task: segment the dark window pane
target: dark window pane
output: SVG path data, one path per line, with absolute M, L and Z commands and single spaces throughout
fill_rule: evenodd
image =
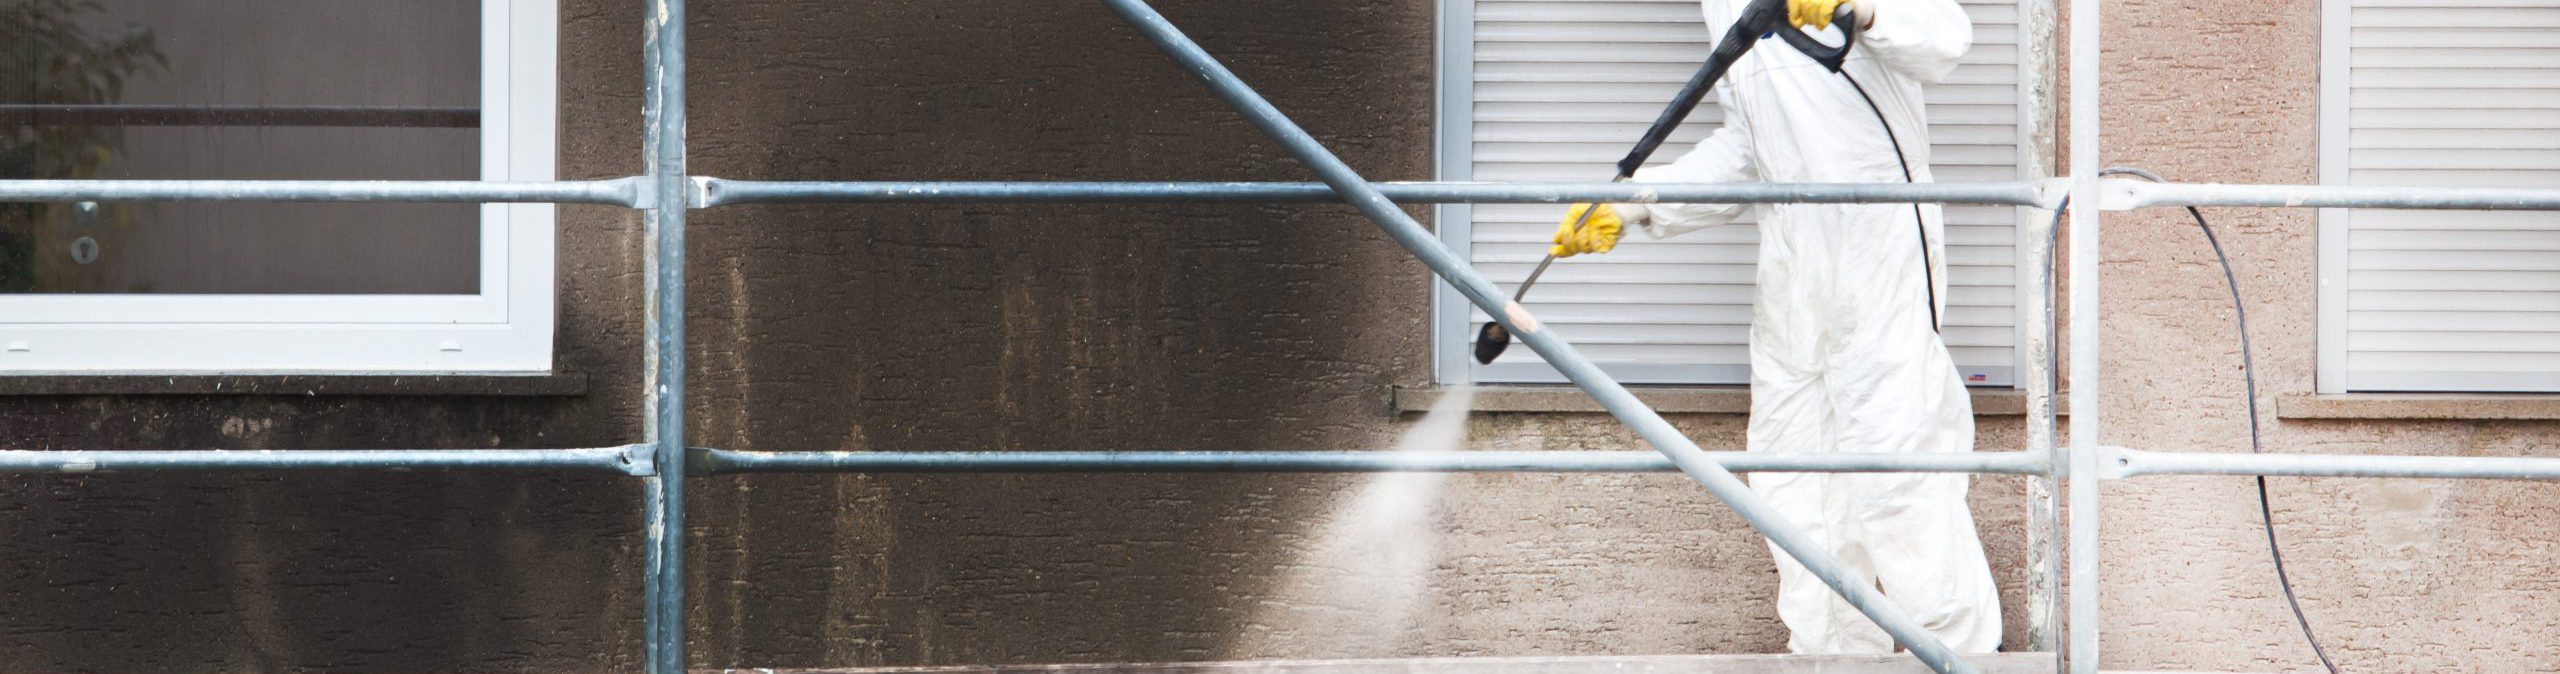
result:
M 466 0 L 14 0 L 0 3 L 0 178 L 469 180 L 479 178 L 479 3 Z M 0 205 L 0 293 L 343 293 L 472 294 L 479 291 L 479 206 L 468 204 L 168 204 Z

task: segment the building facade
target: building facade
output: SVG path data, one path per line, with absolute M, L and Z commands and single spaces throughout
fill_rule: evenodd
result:
M 1422 402 L 1458 383 L 1483 381 L 1469 448 L 1641 449 L 1633 435 L 1522 374 L 1452 369 L 1442 351 L 1466 319 L 1437 312 L 1429 275 L 1348 207 L 1292 205 L 719 206 L 691 216 L 691 444 L 753 450 L 1367 449 L 1392 447 Z M 1372 479 L 1358 476 L 793 476 L 697 478 L 689 523 L 694 665 L 755 667 L 1389 656 L 1778 652 L 1784 646 L 1767 548 L 1739 521 L 1679 475 L 1451 476 L 1433 504 L 1433 549 L 1412 622 L 1393 630 L 1289 588 L 1330 519 Z M 12 546 L 0 546 L 0 661 L 23 670 L 594 670 L 638 666 L 642 529 L 634 480 L 469 473 L 23 476 L 0 481 Z M 793 180 L 1308 180 L 1307 174 L 1098 5 L 1080 3 L 723 1 L 690 2 L 691 171 L 726 178 Z M 2335 0 L 2269 8 L 2218 2 L 2106 3 L 2106 163 L 2147 167 L 2183 182 L 2532 184 L 2551 172 L 2553 8 L 2524 3 L 2504 14 Z M 2560 400 L 2533 393 L 2558 306 L 2544 285 L 2551 218 L 2416 220 L 2291 210 L 2208 210 L 2248 297 L 2270 452 L 2540 455 L 2560 444 Z M 1613 146 L 1661 72 L 1683 71 L 1679 4 L 1405 0 L 1385 3 L 1165 3 L 1168 16 L 1371 179 L 1598 179 L 1571 170 Z M 553 211 L 549 366 L 531 375 L 506 362 L 425 376 L 153 377 L 78 371 L 5 376 L 0 446 L 35 449 L 200 448 L 583 447 L 631 443 L 641 428 L 640 220 L 623 209 L 563 205 Z M 2560 665 L 2556 540 L 2542 521 L 2560 499 L 2532 483 L 2274 479 L 2270 486 L 2296 588 L 2323 640 L 2348 669 L 2546 671 Z M 2243 478 L 2173 477 L 2110 483 L 2103 517 L 2107 667 L 2267 672 L 2312 667 L 2268 567 L 2253 486 Z M 2108 215 L 2105 443 L 2147 449 L 2248 451 L 2237 348 L 2218 268 L 2182 213 L 2146 211 Z M 1730 315 L 1733 239 L 1628 246 L 1617 271 L 1549 289 L 1560 306 L 1670 293 L 1584 322 L 1625 327 L 1600 348 L 1661 387 L 1648 391 L 1710 450 L 1743 446 Z M 1938 102 L 1936 158 L 1970 176 L 2045 175 L 2062 100 L 2037 80 L 2060 35 L 2018 5 L 1982 3 L 1976 54 Z M 641 3 L 558 0 L 553 174 L 565 180 L 640 173 Z M 2023 446 L 2013 367 L 2020 214 L 1981 209 L 1950 234 L 1968 351 L 1986 376 L 1975 396 L 1984 450 Z M 1972 496 L 2010 617 L 2010 648 L 2025 647 L 2025 480 L 1984 476 Z M 1494 276 L 1537 216 L 1466 212 L 1467 242 Z M 1649 45 L 1588 68 L 1627 80 L 1558 78 L 1556 43 L 1631 41 Z M 1520 122 L 1582 99 L 1601 119 Z M 1448 48 L 1459 27 L 1475 52 L 1458 77 Z

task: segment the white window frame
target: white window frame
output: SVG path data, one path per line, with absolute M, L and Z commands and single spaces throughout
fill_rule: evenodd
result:
M 2345 209 L 2321 208 L 2316 214 L 2317 269 L 2315 359 L 2315 390 L 2325 395 L 2347 392 L 2347 295 L 2348 221 Z M 2348 184 L 2347 142 L 2350 134 L 2349 97 L 2351 42 L 2349 27 L 2352 11 L 2351 3 L 2343 0 L 2321 0 L 2318 108 L 2319 140 L 2319 183 L 2326 185 Z
M 1436 181 L 1472 181 L 1474 39 L 1475 0 L 1438 0 L 1435 16 L 1434 129 L 1433 167 Z M 2042 126 L 2052 113 L 2051 87 L 2034 85 L 2051 77 L 2042 68 L 2050 64 L 2055 42 L 2047 32 L 2053 24 L 2050 10 L 2038 11 L 2040 0 L 2018 0 L 2020 18 L 2017 179 L 2044 179 L 2050 157 L 2040 139 L 2050 132 Z M 1526 370 L 1494 370 L 1479 378 L 1479 370 L 1545 366 L 1479 365 L 1472 361 L 1471 303 L 1451 286 L 1432 277 L 1430 333 L 1435 381 L 1444 384 L 1523 380 Z M 1622 383 L 1721 386 L 1740 385 L 1748 381 L 1748 365 L 1603 365 L 1602 370 Z M 1438 238 L 1462 260 L 1472 259 L 1472 204 L 1454 203 L 1434 207 Z M 2024 388 L 2023 373 L 2029 372 L 2026 332 L 2030 318 L 2022 313 L 2013 319 L 2013 358 L 2007 372 L 1995 372 L 1996 383 L 1975 388 Z M 2019 208 L 2015 217 L 2017 260 L 2024 260 L 2029 246 L 2043 246 L 2044 239 L 2031 235 L 2044 226 L 2033 209 Z M 2016 309 L 2023 311 L 2042 278 L 2026 265 L 2015 264 Z
M 554 207 L 550 204 L 481 204 L 478 295 L 166 295 L 0 294 L 0 374 L 537 374 L 551 370 L 554 332 Z M 481 0 L 480 179 L 488 181 L 551 181 L 555 177 L 557 123 L 557 0 Z
M 2352 381 L 2349 370 L 2350 245 L 2352 210 L 2323 207 L 2317 214 L 2317 260 L 2315 392 L 2326 395 L 2366 392 L 2495 393 L 2499 394 L 2560 392 L 2560 378 L 2548 373 L 2399 372 Z M 2350 185 L 2350 154 L 2352 102 L 2352 2 L 2348 0 L 2321 0 L 2319 92 L 2319 181 L 2325 185 Z

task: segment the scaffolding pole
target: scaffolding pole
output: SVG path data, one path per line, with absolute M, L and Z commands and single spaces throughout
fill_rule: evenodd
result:
M 751 451 L 693 447 L 687 452 L 687 479 L 721 475 L 801 473 L 1063 473 L 1081 474 L 1172 473 L 1651 473 L 1680 471 L 1679 465 L 1660 452 L 1475 450 L 1410 452 L 1371 450 L 1287 451 Z M 642 477 L 657 475 L 654 443 L 611 447 L 554 449 L 214 449 L 186 450 L 0 450 L 0 473 L 104 474 L 162 472 L 246 472 L 368 470 L 408 471 L 511 470 L 605 473 Z M 2521 480 L 2560 481 L 2560 457 L 2470 457 L 2327 454 L 2253 454 L 2143 450 L 2103 447 L 2098 477 L 2104 481 L 2157 476 L 2254 476 Z M 1709 451 L 1700 455 L 1731 472 L 1866 473 L 1960 473 L 2041 477 L 2049 474 L 2051 455 L 2030 450 L 1950 454 L 1848 453 L 1800 454 Z
M 2032 271 L 2032 291 L 2021 294 L 2019 316 L 2026 322 L 2023 343 L 2027 374 L 2022 380 L 2026 401 L 2025 450 L 2043 455 L 2045 471 L 2028 482 L 2026 617 L 2030 650 L 2055 653 L 2057 674 L 2061 669 L 2062 604 L 2060 591 L 2063 574 L 2062 508 L 2058 500 L 2069 460 L 2057 440 L 2055 396 L 2058 383 L 2055 353 L 2056 327 L 2053 287 L 2054 243 L 2060 222 L 2058 211 L 2047 217 L 2027 217 L 2023 221 L 2041 224 L 2020 248 L 2022 258 Z
M 2100 330 L 2100 208 L 2089 207 L 2099 203 L 2100 133 L 2100 0 L 2070 0 L 2069 133 L 2067 174 L 2071 180 L 2070 199 L 2083 207 L 2069 211 L 2070 222 L 2069 427 L 2070 450 L 2067 471 L 2067 636 L 2063 658 L 2072 674 L 2097 674 L 2099 666 L 2098 579 L 2099 483 L 2097 473 L 2099 445 L 2102 375 L 2099 368 Z
M 687 172 L 684 16 L 684 0 L 645 0 L 644 71 L 644 163 L 655 208 L 645 211 L 649 242 L 645 262 L 646 365 L 644 434 L 660 474 L 645 479 L 645 669 L 652 674 L 686 674 L 685 575 L 685 306 L 685 233 L 689 188 Z
M 180 201 L 207 202 L 366 202 L 443 203 L 573 203 L 645 208 L 651 203 L 643 176 L 607 180 L 526 182 L 451 181 L 201 180 L 0 180 L 0 202 L 157 202 Z
M 759 473 L 1025 473 L 1512 472 L 1574 473 L 1674 472 L 1681 468 L 1661 453 L 1650 451 L 1346 451 L 876 452 L 872 451 L 772 452 L 695 448 L 691 466 L 696 475 Z M 1733 472 L 1923 472 L 2033 475 L 2044 473 L 2046 456 L 2030 452 L 1983 452 L 1952 454 L 1901 454 L 1879 453 L 1786 454 L 1727 451 L 1702 453 L 1711 461 Z
M 2560 480 L 2560 457 L 2488 457 L 2170 452 L 2109 448 L 2103 450 L 2100 478 L 2113 479 L 2158 475 L 2199 475 L 2534 480 Z
M 653 210 L 659 193 L 648 175 L 598 180 L 564 181 L 178 180 L 0 180 L 0 202 L 343 202 L 591 204 Z M 678 192 L 696 208 L 758 203 L 1336 203 L 1345 200 L 1323 183 L 1257 182 L 1009 182 L 978 181 L 866 182 L 773 182 L 694 177 Z M 1756 184 L 1500 183 L 1425 181 L 1367 183 L 1391 201 L 1402 203 L 1568 203 L 1584 201 L 1675 203 L 1928 203 L 2056 208 L 2047 191 L 2070 180 L 1970 183 L 1778 183 Z M 2270 184 L 2183 184 L 2101 179 L 2101 210 L 2116 211 L 2163 207 L 2360 208 L 2436 210 L 2560 210 L 2560 189 L 2528 188 L 2366 187 Z
M 2560 188 L 2420 188 L 2308 185 L 2186 184 L 2122 179 L 2099 180 L 2101 210 L 2113 211 L 2155 207 L 2217 207 L 2342 208 L 2444 210 L 2560 210 Z
M 93 450 L 0 450 L 0 473 L 52 473 L 75 474 L 102 473 L 329 470 L 550 470 L 646 476 L 654 474 L 653 458 L 644 444 L 616 447 L 569 449 L 381 449 L 359 450 L 323 449 Z
M 1546 330 L 1524 307 L 1505 298 L 1501 291 L 1297 125 L 1142 0 L 1104 0 L 1121 17 L 1205 84 L 1218 96 L 1381 227 L 1389 235 L 1585 391 L 1781 549 L 1788 553 L 1938 674 L 1975 674 L 1975 667 L 1880 595 L 1872 579 L 1857 575 L 1748 488 L 1740 479 L 1705 457 L 1701 449 L 1567 343 Z
M 0 104 L 0 124 L 32 126 L 189 126 L 411 128 L 477 129 L 480 125 L 479 107 L 431 106 L 251 106 L 160 104 Z
M 1166 203 L 1203 202 L 1262 203 L 1340 203 L 1346 199 L 1324 183 L 1240 182 L 776 182 L 697 178 L 696 204 L 703 207 L 750 203 Z M 1377 182 L 1367 184 L 1390 201 L 1402 203 L 1568 203 L 1584 201 L 1666 203 L 1936 203 L 1982 205 L 2046 206 L 2041 182 L 1977 183 L 1821 183 L 1813 184 L 1757 183 L 1701 184 Z

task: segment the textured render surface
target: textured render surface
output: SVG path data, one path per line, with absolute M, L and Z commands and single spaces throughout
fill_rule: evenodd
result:
M 1470 389 L 1471 409 L 1478 412 L 1605 412 L 1589 394 L 1570 386 L 1535 385 L 1477 387 Z M 1637 386 L 1630 389 L 1649 407 L 1662 414 L 1748 414 L 1751 394 L 1746 386 Z M 1971 407 L 1976 416 L 2024 416 L 2026 396 L 2016 389 L 1971 389 Z M 1393 400 L 1399 412 L 1424 412 L 1454 390 L 1445 386 L 1397 387 Z
M 897 206 L 745 206 L 698 213 L 694 273 L 695 443 L 742 449 L 1054 449 L 1368 448 L 1392 444 L 1389 386 L 1426 377 L 1424 272 L 1347 206 Z M 1229 659 L 1313 515 L 1358 482 L 1355 478 L 1150 476 L 761 476 L 696 482 L 693 590 L 697 664 L 753 666 Z M 1306 180 L 1305 173 L 1099 4 L 926 0 L 846 5 L 817 0 L 696 4 L 693 140 L 698 173 L 749 179 Z M 1430 2 L 1287 2 L 1241 7 L 1211 2 L 1166 3 L 1169 16 L 1373 179 L 1428 177 Z M 1321 644 L 1266 655 L 1400 654 L 1421 647 Z
M 1577 653 L 1783 653 L 1786 635 L 1775 614 L 1776 573 L 1765 543 L 1740 520 L 1682 475 L 1622 475 L 1618 476 L 1520 476 L 1489 479 L 1474 498 L 1497 501 L 1507 517 L 1489 518 L 1467 512 L 1471 506 L 1452 505 L 1459 522 L 1481 522 L 1460 530 L 1486 550 L 1531 551 L 1525 560 L 1496 560 L 1501 566 L 1542 564 L 1540 548 L 1559 547 L 1586 561 L 1586 576 L 1562 579 L 1575 591 L 1541 591 L 1536 584 L 1503 583 L 1498 610 L 1472 616 L 1477 623 L 1517 623 L 1517 630 L 1568 629 L 1595 610 L 1613 629 Z M 2004 644 L 2024 648 L 2025 477 L 1975 477 L 1971 498 L 1978 526 L 1993 564 L 2007 621 Z M 1480 416 L 1470 427 L 1469 447 L 1491 449 L 1641 449 L 1647 447 L 1612 418 L 1597 414 L 1502 414 Z M 1743 415 L 1680 415 L 1671 420 L 1710 451 L 1742 449 Z M 2023 443 L 2016 419 L 1977 418 L 1983 449 L 2018 449 Z M 1454 592 L 1469 592 L 1488 581 L 1475 572 L 1443 581 Z M 1484 654 L 1550 653 L 1497 645 Z M 1561 529 L 1552 535 L 1522 521 Z
M 2290 392 L 2281 396 L 2278 406 L 2280 416 L 2292 419 L 2332 419 L 2355 420 L 2393 419 L 2410 420 L 2560 420 L 2560 397 L 2538 394 L 2457 394 L 2423 393 L 2382 394 L 2368 393 L 2327 395 L 2304 392 Z

